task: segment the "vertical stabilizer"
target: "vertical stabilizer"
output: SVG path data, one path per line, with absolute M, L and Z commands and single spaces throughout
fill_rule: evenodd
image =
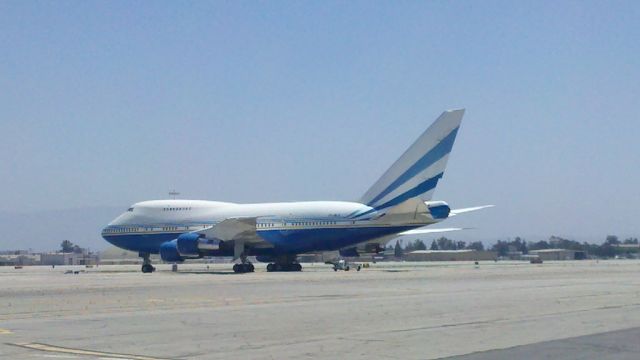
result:
M 464 113 L 464 109 L 445 111 L 405 152 L 364 195 L 359 201 L 377 209 L 385 209 L 399 204 L 411 198 L 418 197 L 425 201 L 430 200 L 438 181 L 442 177 L 455 139 Z

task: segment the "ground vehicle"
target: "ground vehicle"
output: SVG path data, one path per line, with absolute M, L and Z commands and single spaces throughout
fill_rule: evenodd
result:
M 348 271 L 352 268 L 356 268 L 357 272 L 361 270 L 362 266 L 363 265 L 359 264 L 350 263 L 343 259 L 341 259 L 337 261 L 327 261 L 326 264 L 334 265 L 333 266 L 334 271 L 342 270 L 347 271 Z

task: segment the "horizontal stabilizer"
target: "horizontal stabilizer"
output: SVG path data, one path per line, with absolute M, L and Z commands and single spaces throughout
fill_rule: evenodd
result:
M 417 229 L 410 230 L 397 234 L 398 236 L 413 235 L 425 234 L 449 232 L 463 230 L 467 230 L 471 228 L 441 228 L 433 229 L 423 228 L 419 228 Z
M 483 205 L 485 206 L 468 207 L 470 208 L 454 209 L 450 210 L 449 217 L 465 213 L 481 210 L 486 208 L 490 208 L 496 206 L 494 205 Z

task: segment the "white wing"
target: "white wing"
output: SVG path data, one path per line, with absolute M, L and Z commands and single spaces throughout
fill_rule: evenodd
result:
M 263 239 L 258 236 L 256 232 L 256 217 L 244 217 L 242 218 L 228 218 L 210 227 L 196 231 L 195 232 L 203 235 L 208 239 L 212 239 L 224 241 L 229 241 L 242 239 L 249 244 L 266 243 Z
M 397 234 L 397 236 L 412 235 L 420 234 L 441 233 L 455 231 L 471 229 L 469 228 L 429 228 L 431 229 L 425 228 L 420 228 L 416 229 L 410 230 Z

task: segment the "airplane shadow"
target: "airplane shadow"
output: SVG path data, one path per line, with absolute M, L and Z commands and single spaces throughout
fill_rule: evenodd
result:
M 232 271 L 182 271 L 178 270 L 177 272 L 173 272 L 173 273 L 178 274 L 187 274 L 214 275 L 243 275 L 241 274 L 237 274 Z

